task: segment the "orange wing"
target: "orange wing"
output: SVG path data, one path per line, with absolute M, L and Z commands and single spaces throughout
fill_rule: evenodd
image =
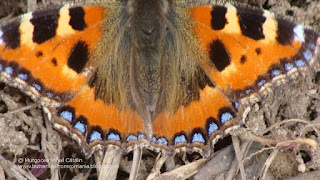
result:
M 185 106 L 181 106 L 175 114 L 161 113 L 153 122 L 154 138 L 152 142 L 157 147 L 168 148 L 169 144 L 177 151 L 186 148 L 200 152 L 204 154 L 208 154 L 218 139 L 227 134 L 230 129 L 238 127 L 238 118 L 241 119 L 242 111 L 238 111 L 238 106 L 258 101 L 272 87 L 290 79 L 296 78 L 298 73 L 303 74 L 307 71 L 314 71 L 319 67 L 317 46 L 318 34 L 300 25 L 296 25 L 287 20 L 277 19 L 269 12 L 244 6 L 236 7 L 229 5 L 215 5 L 211 6 L 191 6 L 186 12 L 185 8 L 177 8 L 176 11 L 179 16 L 180 20 L 191 21 L 191 29 L 196 37 L 196 44 L 200 47 L 199 51 L 204 51 L 205 55 L 199 64 L 202 69 L 212 81 L 215 86 L 207 86 L 199 90 L 200 98 L 191 102 Z M 185 14 L 189 14 L 191 20 L 187 19 Z
M 27 14 L 19 18 L 13 20 L 1 26 L 0 31 L 1 36 L 0 52 L 2 72 L 1 75 L 1 80 L 7 83 L 18 87 L 32 97 L 36 101 L 40 100 L 41 104 L 55 107 L 59 106 L 79 90 L 81 86 L 90 74 L 90 68 L 85 66 L 90 57 L 90 53 L 95 50 L 98 41 L 101 34 L 101 21 L 104 13 L 103 9 L 99 7 L 87 7 L 85 8 L 64 6 L 66 7 L 43 11 L 39 11 Z M 72 18 L 72 14 L 79 14 L 84 14 L 81 23 Z M 92 16 L 97 17 L 92 20 Z M 82 73 L 82 69 L 85 69 Z
M 93 6 L 76 7 L 67 5 L 60 8 L 49 9 L 33 12 L 5 23 L 0 26 L 0 80 L 12 86 L 17 87 L 45 107 L 50 110 L 49 112 L 54 122 L 55 127 L 70 135 L 80 143 L 85 149 L 88 156 L 95 150 L 104 147 L 98 145 L 111 144 L 121 146 L 120 139 L 129 138 L 128 148 L 137 141 L 146 138 L 142 133 L 145 127 L 142 120 L 135 112 L 128 110 L 122 113 L 112 104 L 107 104 L 95 98 L 95 93 L 88 82 L 100 60 L 92 58 L 99 47 L 99 42 L 103 32 L 103 24 L 109 17 L 109 12 L 105 7 Z
M 292 77 L 296 75 L 296 72 L 303 71 L 309 66 L 313 72 L 318 65 L 317 54 L 314 58 L 317 44 L 318 34 L 313 31 L 302 26 L 280 18 L 275 18 L 270 12 L 246 7 L 245 6 L 235 7 L 231 5 L 226 6 L 198 7 L 192 8 L 191 13 L 196 25 L 194 30 L 201 43 L 202 48 L 206 49 L 210 60 L 204 65 L 212 78 L 219 87 L 224 92 L 233 99 L 240 100 L 244 102 L 250 102 L 258 100 L 261 95 L 271 86 L 269 82 L 282 82 L 291 78 L 285 77 L 289 75 Z

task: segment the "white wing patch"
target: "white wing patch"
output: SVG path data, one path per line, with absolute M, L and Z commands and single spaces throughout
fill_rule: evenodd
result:
M 294 40 L 297 41 L 305 42 L 305 40 L 304 27 L 302 25 L 298 25 L 293 29 L 294 35 Z

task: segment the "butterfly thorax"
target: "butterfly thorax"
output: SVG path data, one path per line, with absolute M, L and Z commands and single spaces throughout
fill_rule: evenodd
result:
M 163 39 L 166 35 L 166 24 L 162 22 L 165 21 L 167 13 L 162 10 L 166 7 L 157 0 L 136 0 L 128 4 L 128 10 L 127 10 L 129 17 L 128 21 L 127 34 L 129 40 L 131 52 L 130 59 L 131 66 L 130 67 L 130 73 L 129 77 L 132 101 L 134 108 L 141 110 L 140 115 L 149 112 L 154 112 L 159 101 L 161 85 L 161 68 L 160 70 L 162 55 L 160 49 L 163 49 Z

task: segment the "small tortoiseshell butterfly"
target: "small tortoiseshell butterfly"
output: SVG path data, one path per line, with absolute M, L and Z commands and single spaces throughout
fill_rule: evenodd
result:
M 239 5 L 203 1 L 165 0 L 127 0 L 119 1 L 104 0 L 100 1 L 70 4 L 29 13 L 0 24 L 0 81 L 19 89 L 44 107 L 55 128 L 76 140 L 80 145 L 87 156 L 98 150 L 102 150 L 109 146 L 119 147 L 124 153 L 138 147 L 169 153 L 182 151 L 197 152 L 206 157 L 211 154 L 217 141 L 239 126 L 243 111 L 240 107 L 263 100 L 269 91 L 287 81 L 295 80 L 299 76 L 314 72 L 319 69 L 319 34 L 310 29 L 274 15 L 265 10 Z

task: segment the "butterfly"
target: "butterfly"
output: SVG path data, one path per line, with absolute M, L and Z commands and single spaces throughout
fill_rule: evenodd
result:
M 2 22 L 0 26 L 0 81 L 10 86 L 16 87 L 29 96 L 36 102 L 43 106 L 54 126 L 57 130 L 66 134 L 78 142 L 87 158 L 94 152 L 110 146 L 118 148 L 125 152 L 129 152 L 138 147 L 171 154 L 182 151 L 198 152 L 207 158 L 212 153 L 216 142 L 241 125 L 240 121 L 243 111 L 241 107 L 263 100 L 272 89 L 286 81 L 296 79 L 299 75 L 314 72 L 319 68 L 318 47 L 319 34 L 313 30 L 283 18 L 278 17 L 267 11 L 238 4 L 234 5 L 224 2 L 187 1 L 171 0 L 137 0 L 115 1 L 102 1 L 68 4 L 58 7 L 35 11 L 14 19 Z

